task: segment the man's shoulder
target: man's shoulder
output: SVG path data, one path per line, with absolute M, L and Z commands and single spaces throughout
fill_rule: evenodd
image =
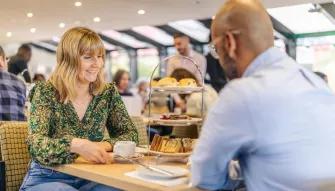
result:
M 0 79 L 1 81 L 6 80 L 8 81 L 5 83 L 9 83 L 16 84 L 22 87 L 23 89 L 25 86 L 25 85 L 23 81 L 18 78 L 17 77 L 17 76 L 11 73 L 4 71 L 0 71 Z
M 206 59 L 206 57 L 202 54 L 194 50 L 192 50 L 192 53 L 194 57 L 197 57 L 201 59 Z

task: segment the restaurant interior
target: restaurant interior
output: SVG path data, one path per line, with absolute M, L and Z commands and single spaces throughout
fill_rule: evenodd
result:
M 125 107 L 138 133 L 138 141 L 136 146 L 124 141 L 114 143 L 114 153 L 120 152 L 111 164 L 95 164 L 80 157 L 72 164 L 51 166 L 52 172 L 59 172 L 78 177 L 122 190 L 199 190 L 190 184 L 190 161 L 188 160 L 197 139 L 201 134 L 201 127 L 211 106 L 220 95 L 220 90 L 230 82 L 226 81 L 218 89 L 210 83 L 216 79 L 211 78 L 208 69 L 209 62 L 207 60 L 207 70 L 200 81 L 187 81 L 185 88 L 181 85 L 184 78 L 178 79 L 180 85 L 176 88 L 161 88 L 163 83 L 174 83 L 174 79 L 168 79 L 167 63 L 179 53 L 175 46 L 175 34 L 184 34 L 189 40 L 189 48 L 207 58 L 210 53 L 211 25 L 216 13 L 224 1 L 216 0 L 77 0 L 44 1 L 40 0 L 13 0 L 0 2 L 0 44 L 9 60 L 16 54 L 19 47 L 24 43 L 31 47 L 31 57 L 27 68 L 32 79 L 37 75 L 43 75 L 44 81 L 49 79 L 57 64 L 57 47 L 61 43 L 64 32 L 74 27 L 86 27 L 96 32 L 102 41 L 105 49 L 103 73 L 106 82 L 113 82 L 119 71 L 127 71 L 126 88 L 130 95 L 121 95 Z M 311 71 L 326 74 L 328 87 L 335 92 L 335 1 L 323 0 L 264 0 L 263 3 L 270 17 L 273 26 L 274 46 L 295 60 L 298 64 Z M 26 121 L 0 121 L 0 191 L 19 190 L 27 173 L 31 159 L 28 149 L 27 139 L 29 132 L 31 104 L 28 98 L 31 90 L 38 80 L 25 83 L 27 99 L 25 105 Z M 236 172 L 228 175 L 242 182 L 238 165 L 230 164 Z M 131 152 L 132 146 L 136 154 L 131 158 L 124 157 L 121 153 Z M 211 86 L 214 95 L 204 93 L 205 86 Z M 241 191 L 245 189 L 241 182 L 242 188 L 232 189 Z M 182 58 L 184 63 L 189 58 Z M 191 65 L 196 63 L 191 58 Z M 152 173 L 158 177 L 151 177 Z M 188 84 L 195 83 L 194 87 Z M 173 171 L 172 179 L 170 172 Z

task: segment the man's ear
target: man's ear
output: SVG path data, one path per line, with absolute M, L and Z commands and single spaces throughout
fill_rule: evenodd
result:
M 236 59 L 236 54 L 237 44 L 236 40 L 234 36 L 231 32 L 228 31 L 225 35 L 225 44 L 226 50 L 228 54 L 231 58 Z

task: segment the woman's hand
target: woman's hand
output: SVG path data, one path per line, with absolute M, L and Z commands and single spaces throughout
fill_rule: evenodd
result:
M 100 147 L 102 148 L 107 152 L 112 152 L 113 149 L 111 148 L 113 148 L 111 144 L 109 142 L 103 141 L 105 142 L 93 142 L 96 144 Z
M 86 139 L 73 138 L 71 144 L 71 151 L 80 155 L 86 160 L 90 162 L 106 164 L 106 163 L 110 163 L 112 159 L 106 151 L 106 150 L 104 147 L 100 146 L 97 144 Z

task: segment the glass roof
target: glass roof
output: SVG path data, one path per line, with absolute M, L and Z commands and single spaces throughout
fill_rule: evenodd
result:
M 133 48 L 142 48 L 151 47 L 151 45 L 147 43 L 140 41 L 139 41 L 133 37 L 129 35 L 115 31 L 116 30 L 109 30 L 105 31 L 102 31 L 102 34 L 106 35 L 108 37 L 120 42 L 129 46 Z
M 115 50 L 116 48 L 117 47 L 103 40 L 103 43 L 106 50 L 110 51 L 111 50 Z
M 195 20 L 180 20 L 182 21 L 177 21 L 168 23 L 168 25 L 178 30 L 195 39 L 201 42 L 205 42 L 204 43 L 208 42 L 209 38 L 210 30 L 206 27 L 200 22 Z
M 150 26 L 140 26 L 132 28 L 132 30 L 140 34 L 157 42 L 163 45 L 168 46 L 174 45 L 173 44 L 173 37 L 164 31 L 156 27 Z
M 318 32 L 331 31 L 335 30 L 335 26 L 324 13 L 321 7 L 310 4 L 303 4 L 301 5 L 290 6 L 284 7 L 274 8 L 268 9 L 269 14 L 280 22 L 288 28 L 294 33 L 298 34 L 305 33 L 311 33 Z

